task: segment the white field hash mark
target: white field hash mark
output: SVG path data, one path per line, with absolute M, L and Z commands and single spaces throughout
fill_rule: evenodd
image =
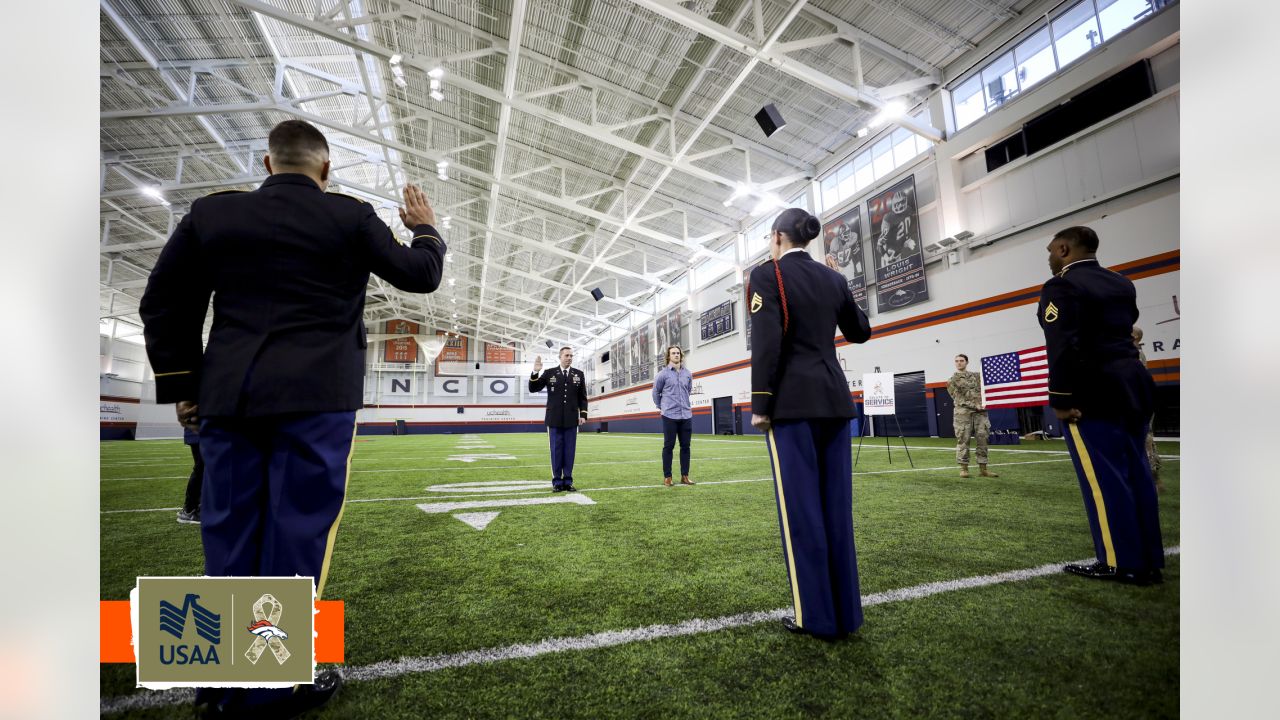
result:
M 543 639 L 537 642 L 473 650 L 441 655 L 399 658 L 346 669 L 343 674 L 347 681 L 360 682 L 519 659 L 527 659 L 560 652 L 585 651 L 665 638 L 688 636 L 777 621 L 793 612 L 790 607 L 703 619 L 694 619 L 672 624 L 661 624 L 573 637 Z M 949 592 L 1021 581 L 1060 574 L 1066 561 L 1023 569 L 924 584 L 862 596 L 863 608 L 889 603 L 920 599 Z M 135 694 L 104 699 L 99 706 L 102 715 L 194 701 L 194 690 L 182 688 L 160 692 Z M 1165 556 L 1180 555 L 1180 545 L 1165 548 Z M 1095 558 L 1073 561 L 1085 565 Z

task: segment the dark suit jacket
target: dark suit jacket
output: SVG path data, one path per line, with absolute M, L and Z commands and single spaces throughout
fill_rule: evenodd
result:
M 1043 285 L 1038 308 L 1038 319 L 1045 335 L 1049 378 L 1050 406 L 1061 409 L 1078 408 L 1085 419 L 1096 418 L 1132 423 L 1145 423 L 1152 415 L 1154 400 L 1154 382 L 1131 339 L 1132 328 L 1139 315 L 1134 284 L 1122 275 L 1102 267 L 1094 259 L 1072 264 Z
M 561 374 L 561 370 L 558 364 L 554 367 L 546 370 L 539 376 L 536 372 L 531 375 L 529 382 L 529 392 L 539 392 L 544 388 L 548 388 L 545 423 L 548 427 L 565 428 L 577 427 L 579 418 L 586 419 L 588 405 L 585 375 L 579 370 L 570 366 L 567 376 Z
M 434 291 L 441 281 L 445 244 L 432 225 L 416 226 L 411 247 L 399 244 L 370 204 L 349 196 L 322 192 L 314 180 L 299 174 L 273 174 L 256 191 L 220 193 L 195 201 L 166 244 L 152 272 L 140 306 L 148 355 L 156 376 L 157 403 L 198 400 L 200 416 L 256 416 L 300 412 L 351 411 L 361 407 L 367 342 L 362 318 L 366 289 L 371 271 L 402 290 L 423 293 Z M 214 314 L 207 348 L 202 350 L 202 330 L 211 294 Z
M 751 322 L 752 413 L 770 416 L 773 420 L 799 419 L 850 418 L 856 415 L 845 375 L 836 357 L 834 336 L 837 326 L 850 343 L 865 343 L 872 334 L 867 317 L 857 306 L 844 277 L 839 273 L 813 260 L 807 252 L 793 252 L 781 257 L 776 266 L 782 277 L 782 292 L 779 288 L 774 260 L 768 261 L 752 270 L 748 292 Z M 787 312 L 783 312 L 783 293 Z

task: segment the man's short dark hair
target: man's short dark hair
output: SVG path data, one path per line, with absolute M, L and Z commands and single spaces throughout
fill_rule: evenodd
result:
M 969 358 L 966 354 L 960 353 L 955 356 L 957 357 L 961 357 L 965 359 L 966 363 L 969 362 Z
M 560 347 L 559 354 L 562 354 L 565 350 L 569 350 L 572 351 L 572 348 L 568 346 Z
M 268 152 L 274 165 L 295 168 L 317 168 L 329 159 L 329 146 L 323 134 L 312 125 L 304 121 L 295 119 L 281 122 L 271 130 L 268 140 Z
M 1061 230 L 1055 234 L 1054 239 L 1063 239 L 1072 245 L 1080 248 L 1090 253 L 1096 253 L 1099 246 L 1099 239 L 1097 235 L 1091 228 L 1084 226 L 1074 226 Z

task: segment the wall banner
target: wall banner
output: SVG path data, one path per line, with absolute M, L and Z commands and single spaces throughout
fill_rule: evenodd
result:
M 869 199 L 867 205 L 871 231 L 874 235 L 874 254 L 878 312 L 906 307 L 927 301 L 929 297 L 926 279 L 917 208 L 916 188 L 913 175 Z
M 435 377 L 433 385 L 433 395 L 437 398 L 464 398 L 468 397 L 468 377 Z
M 390 320 L 385 323 L 385 330 L 386 334 L 396 335 L 401 334 L 411 336 L 405 338 L 391 339 L 384 341 L 384 356 L 383 361 L 389 363 L 416 363 L 418 359 L 418 343 L 414 337 L 419 331 L 419 324 L 403 320 Z
M 413 375 L 408 373 L 404 374 L 389 374 L 383 373 L 381 393 L 385 395 L 409 396 L 413 394 Z
M 489 343 L 484 343 L 484 363 L 516 364 L 516 348 Z
M 865 257 L 863 245 L 863 234 L 861 226 L 861 206 L 855 206 L 844 214 L 829 221 L 823 227 L 824 246 L 825 254 L 834 258 L 840 272 L 845 278 L 850 291 L 860 309 L 865 313 L 869 312 L 865 274 Z
M 468 337 L 450 337 L 446 331 L 437 331 L 437 337 L 443 341 L 444 345 L 436 361 L 436 375 L 442 374 L 442 363 L 465 363 L 468 358 Z
M 484 377 L 482 383 L 482 395 L 485 397 L 514 397 L 516 393 L 516 382 L 515 378 L 507 377 Z

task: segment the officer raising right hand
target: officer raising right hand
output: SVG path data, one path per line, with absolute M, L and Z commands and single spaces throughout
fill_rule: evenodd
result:
M 542 361 L 540 356 L 535 357 L 534 370 L 535 373 L 540 373 L 542 369 Z

